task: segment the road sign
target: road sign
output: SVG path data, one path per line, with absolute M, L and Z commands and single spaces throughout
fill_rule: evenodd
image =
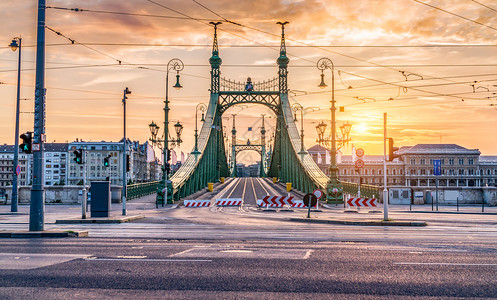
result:
M 361 157 L 364 155 L 364 150 L 362 148 L 358 148 L 357 150 L 356 148 L 356 156 Z
M 40 151 L 40 144 L 32 144 L 32 151 Z
M 441 160 L 433 160 L 434 170 L 434 175 L 437 176 L 441 175 Z
M 19 175 L 21 170 L 20 166 L 18 165 L 17 164 L 16 171 L 16 175 Z
M 369 207 L 376 207 L 377 205 L 376 203 L 376 199 L 372 198 L 373 199 L 367 198 L 350 198 L 347 200 L 347 204 L 350 206 L 355 206 L 360 207 L 358 206 Z
M 355 162 L 355 167 L 360 168 L 364 167 L 364 161 L 361 159 L 357 159 Z
M 311 207 L 315 206 L 317 203 L 317 198 L 314 194 L 310 193 L 309 193 L 304 196 L 303 201 L 306 206 Z
M 319 189 L 315 189 L 313 192 L 313 193 L 316 197 L 318 199 L 322 198 L 323 194 L 323 192 Z

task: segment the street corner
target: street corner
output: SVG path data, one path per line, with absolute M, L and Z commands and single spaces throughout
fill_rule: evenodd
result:
M 84 219 L 80 218 L 62 219 L 55 220 L 55 224 L 101 224 L 120 223 L 124 223 L 133 221 L 145 218 L 145 215 L 134 215 L 130 216 L 122 216 L 100 217 L 92 217 Z

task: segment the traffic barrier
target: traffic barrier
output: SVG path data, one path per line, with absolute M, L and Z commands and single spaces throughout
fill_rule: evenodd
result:
M 218 200 L 217 198 L 215 204 L 218 206 L 241 206 L 243 201 L 242 200 L 241 198 L 235 198 L 231 199 L 227 198 L 219 198 Z
M 259 206 L 272 207 L 282 207 L 285 205 L 293 206 L 293 198 L 295 197 L 289 196 L 265 196 L 260 202 L 258 201 Z
M 206 207 L 210 206 L 210 200 L 184 200 L 184 206 L 187 207 Z
M 308 208 L 304 203 L 304 201 L 302 200 L 293 200 L 293 203 L 292 208 Z M 317 208 L 318 203 L 317 205 L 317 202 L 315 206 L 312 207 Z
M 374 198 L 350 198 L 346 201 L 349 206 L 366 207 L 376 207 L 377 205 L 376 199 Z

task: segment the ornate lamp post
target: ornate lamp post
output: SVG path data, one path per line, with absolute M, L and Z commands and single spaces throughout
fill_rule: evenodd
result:
M 156 205 L 161 201 L 163 206 L 165 202 L 171 203 L 173 202 L 172 195 L 173 197 L 172 184 L 169 180 L 170 166 L 169 162 L 170 158 L 169 141 L 173 146 L 182 142 L 180 137 L 183 127 L 178 121 L 174 126 L 177 135 L 177 139 L 169 139 L 169 132 L 168 128 L 169 122 L 168 116 L 170 108 L 169 109 L 168 90 L 168 83 L 169 71 L 173 70 L 176 71 L 176 84 L 172 87 L 179 89 L 182 87 L 179 81 L 180 75 L 178 73 L 184 69 L 184 65 L 182 61 L 176 58 L 170 60 L 167 65 L 166 80 L 166 87 L 164 113 L 164 128 L 163 139 L 158 139 L 157 135 L 159 128 L 153 121 L 149 126 L 152 136 L 150 140 L 153 144 L 157 144 L 162 151 L 163 157 L 163 165 L 162 169 L 163 173 L 161 185 L 158 189 L 156 199 Z
M 303 127 L 304 123 L 303 118 L 303 113 L 304 109 L 302 105 L 298 103 L 296 103 L 292 105 L 292 109 L 294 112 L 294 120 L 297 121 L 296 114 L 297 111 L 300 111 L 301 119 L 300 117 L 301 123 L 301 148 L 298 154 L 306 154 L 306 152 L 304 149 L 304 131 Z
M 20 85 L 21 63 L 21 49 L 22 39 L 19 37 L 15 37 L 9 46 L 10 46 L 13 52 L 19 49 L 18 64 L 18 71 L 17 88 L 16 111 L 15 136 L 14 154 L 13 169 L 12 193 L 11 206 L 11 212 L 18 212 L 18 176 L 17 171 L 19 151 L 19 125 L 20 103 Z
M 205 111 L 207 110 L 207 106 L 205 104 L 201 103 L 200 103 L 196 106 L 195 119 L 195 148 L 192 154 L 201 154 L 201 153 L 198 149 L 198 127 L 197 117 L 198 111 L 201 111 L 202 113 L 201 122 L 203 122 L 205 121 L 204 116 Z
M 327 186 L 327 201 L 336 200 L 334 201 L 343 200 L 343 188 L 338 179 L 337 174 L 338 170 L 336 163 L 337 146 L 336 141 L 336 125 L 335 114 L 336 110 L 334 92 L 334 64 L 329 58 L 321 58 L 317 63 L 317 67 L 321 72 L 321 82 L 318 86 L 322 88 L 328 87 L 324 81 L 324 69 L 331 69 L 332 79 L 332 85 L 331 92 L 332 98 L 330 102 L 331 104 L 330 111 L 331 109 L 331 145 L 330 149 L 331 159 L 331 163 L 329 168 L 330 172 L 330 177 Z M 324 132 L 326 128 L 326 124 L 322 123 L 317 126 L 318 134 L 323 142 L 324 140 Z M 344 133 L 350 133 L 351 126 L 348 122 L 341 130 Z M 342 138 L 342 146 L 344 142 Z

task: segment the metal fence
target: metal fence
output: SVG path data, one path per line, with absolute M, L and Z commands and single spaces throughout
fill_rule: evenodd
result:
M 378 186 L 363 184 L 361 184 L 361 196 L 364 197 L 368 197 L 370 198 L 375 197 L 379 200 L 382 196 L 382 194 L 383 188 Z M 340 182 L 342 183 L 344 192 L 348 193 L 352 195 L 357 195 L 359 185 L 357 183 L 345 182 Z
M 158 186 L 160 183 L 160 181 L 154 181 L 152 182 L 140 183 L 129 185 L 127 185 L 127 199 L 133 199 L 138 198 L 155 193 L 156 193 Z

